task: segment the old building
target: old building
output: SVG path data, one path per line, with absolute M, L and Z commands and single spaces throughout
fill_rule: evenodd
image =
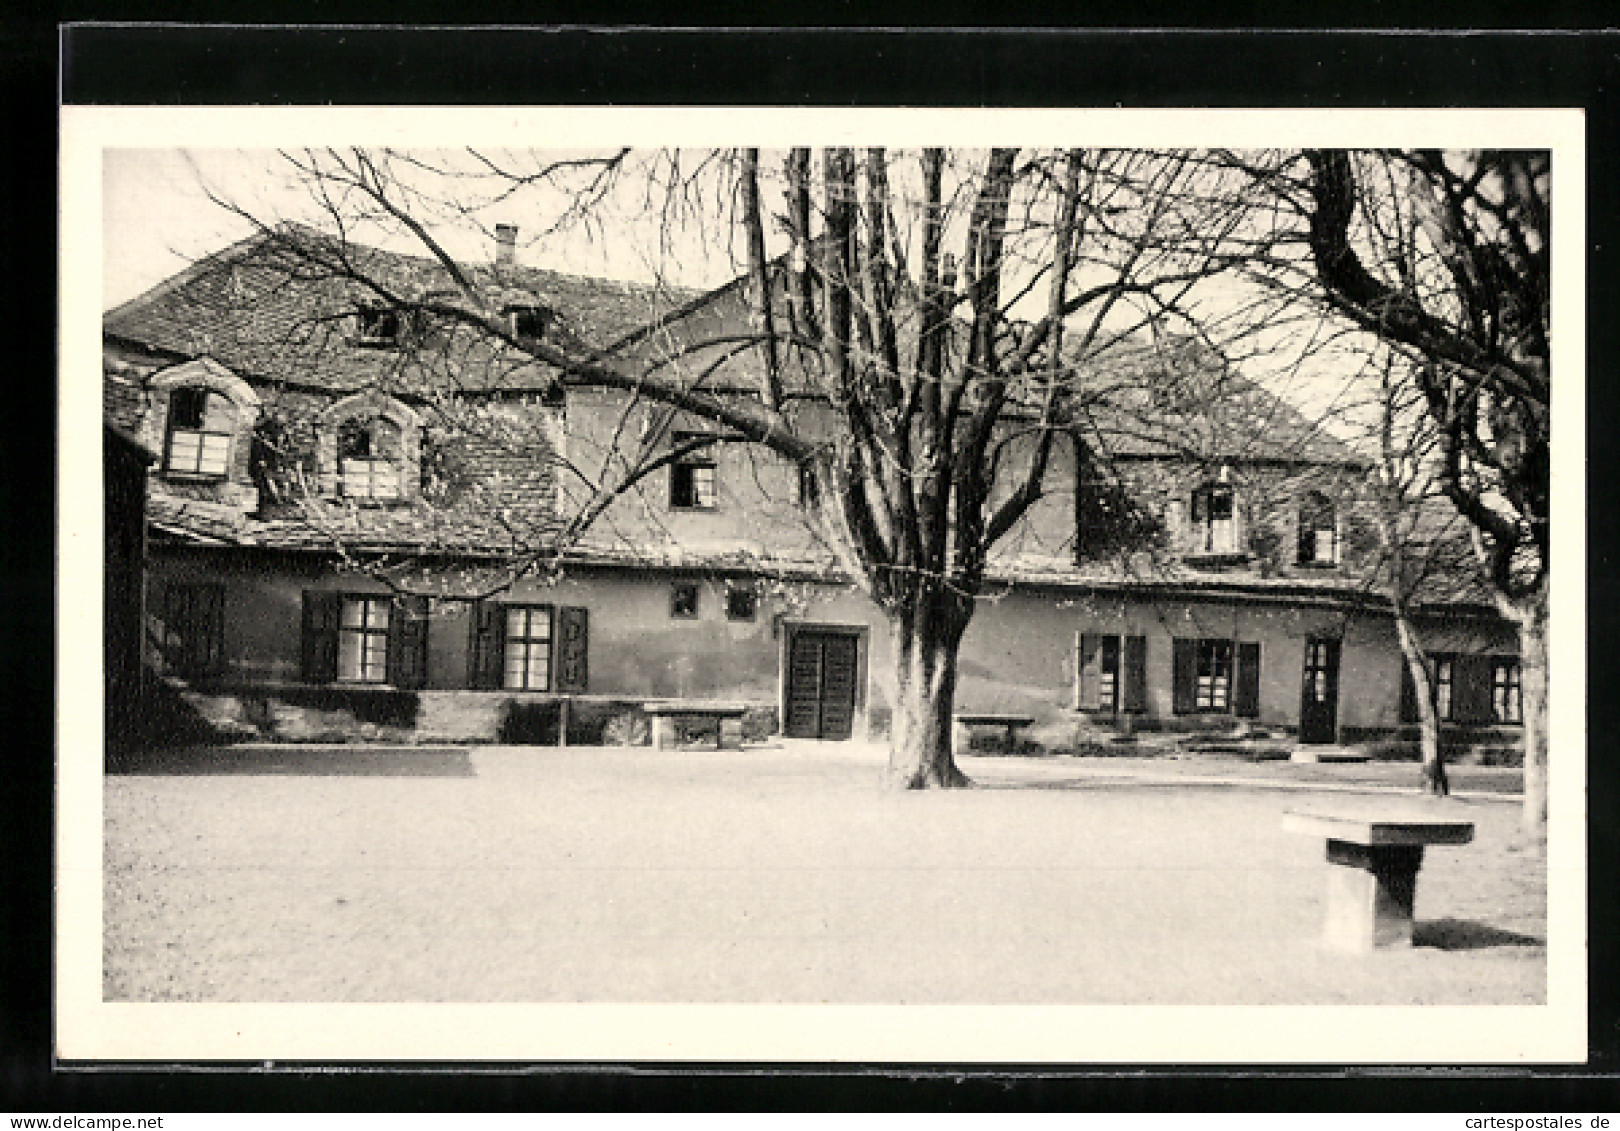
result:
M 105 415 L 157 454 L 150 475 L 145 613 L 152 675 L 217 735 L 465 741 L 637 740 L 646 729 L 638 705 L 651 698 L 721 698 L 749 703 L 752 730 L 831 740 L 882 733 L 888 723 L 887 626 L 802 520 L 817 485 L 795 465 L 625 391 L 562 375 L 526 353 L 447 321 L 405 316 L 347 278 L 288 260 L 285 241 L 319 238 L 288 228 L 242 241 L 104 317 Z M 1063 440 L 1047 474 L 1048 493 L 1003 543 L 962 649 L 958 701 L 964 708 L 1031 713 L 1045 745 L 1062 748 L 1099 729 L 1267 726 L 1321 743 L 1392 733 L 1402 724 L 1402 666 L 1386 606 L 1372 581 L 1374 549 L 1356 508 L 1364 469 L 1350 449 L 1310 427 L 1298 412 L 1191 347 L 1139 342 L 1093 362 L 1120 390 Z M 704 294 L 537 271 L 512 263 L 510 235 L 475 280 L 509 317 L 510 337 L 565 342 L 615 366 L 716 365 L 692 344 L 748 317 L 737 284 Z M 1431 608 L 1422 627 L 1441 664 L 1444 711 L 1458 724 L 1489 727 L 1518 721 L 1513 634 L 1484 607 Z M 676 456 L 613 503 L 556 562 L 546 546 L 630 443 Z M 353 246 L 373 276 L 419 301 L 445 284 L 436 263 Z

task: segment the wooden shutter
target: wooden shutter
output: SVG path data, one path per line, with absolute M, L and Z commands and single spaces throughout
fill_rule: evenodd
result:
M 1078 673 L 1079 678 L 1078 705 L 1080 710 L 1097 710 L 1100 706 L 1101 635 L 1083 632 L 1079 639 Z
M 1124 636 L 1122 643 L 1122 676 L 1123 682 L 1121 708 L 1125 711 L 1139 712 L 1147 710 L 1146 636 Z
M 497 689 L 502 686 L 503 676 L 505 625 L 505 607 L 492 601 L 476 601 L 471 608 L 467 679 L 468 687 L 478 689 Z
M 201 670 L 210 673 L 217 673 L 222 669 L 224 626 L 224 585 L 211 584 L 200 587 L 196 623 L 200 635 L 197 655 Z
M 553 688 L 560 692 L 585 692 L 588 686 L 588 610 L 582 607 L 559 607 L 556 611 L 556 622 L 553 627 Z
M 1493 721 L 1492 706 L 1492 657 L 1481 655 L 1456 655 L 1453 665 L 1452 701 L 1452 720 L 1465 724 L 1487 724 Z
M 1403 654 L 1399 662 L 1400 670 L 1400 721 L 1404 724 L 1412 724 L 1420 721 L 1420 716 L 1415 682 L 1412 676 L 1409 664 Z
M 426 597 L 412 595 L 395 600 L 390 616 L 388 650 L 389 682 L 396 687 L 404 689 L 419 689 L 425 686 L 427 673 L 428 606 Z
M 1235 715 L 1246 717 L 1259 717 L 1261 646 L 1259 642 L 1247 642 L 1241 641 L 1236 643 L 1236 668 L 1233 692 L 1233 710 Z
M 1190 638 L 1173 638 L 1173 709 L 1176 714 L 1191 713 L 1196 709 L 1196 655 L 1197 641 Z
M 341 594 L 307 591 L 303 595 L 302 672 L 304 681 L 314 683 L 326 683 L 335 680 L 337 671 L 338 633 L 343 599 Z

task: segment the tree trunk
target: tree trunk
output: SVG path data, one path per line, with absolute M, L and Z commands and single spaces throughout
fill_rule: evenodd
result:
M 1524 803 L 1522 825 L 1525 832 L 1537 836 L 1545 836 L 1548 810 L 1548 659 L 1547 614 L 1545 598 L 1540 597 L 1515 608 L 1520 632 Z
M 958 652 L 971 610 L 971 600 L 967 600 L 965 614 L 956 598 L 919 595 L 909 607 L 891 615 L 895 680 L 895 694 L 887 784 L 898 789 L 955 788 L 972 784 L 956 765 L 953 754 L 953 731 Z
M 1425 791 L 1438 796 L 1449 795 L 1449 784 L 1441 746 L 1438 714 L 1435 708 L 1432 675 L 1413 626 L 1403 610 L 1397 609 L 1395 623 L 1400 646 L 1413 686 L 1418 714 L 1422 780 Z

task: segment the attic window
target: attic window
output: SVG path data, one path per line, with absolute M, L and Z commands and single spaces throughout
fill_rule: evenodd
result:
M 702 447 L 683 456 L 671 466 L 670 491 L 670 507 L 680 509 L 714 509 L 716 505 L 717 466 L 712 447 Z M 672 440 L 678 448 L 704 439 L 702 434 L 676 433 Z
M 516 337 L 539 339 L 544 337 L 552 321 L 551 312 L 544 307 L 536 305 L 509 306 L 505 311 L 511 331 Z
M 403 337 L 404 319 L 400 310 L 394 308 L 379 306 L 368 306 L 360 309 L 357 313 L 358 342 L 363 345 L 383 347 L 391 347 L 399 345 Z
M 344 423 L 338 433 L 339 494 L 348 498 L 379 500 L 397 499 L 400 495 L 401 430 L 397 424 L 378 416 L 368 420 L 352 420 Z
M 231 439 L 236 426 L 236 409 L 226 397 L 205 387 L 187 386 L 173 389 L 169 399 L 168 432 L 165 448 L 165 471 L 171 475 L 216 478 L 224 477 L 228 471 Z
M 1332 500 L 1319 491 L 1310 491 L 1301 503 L 1298 518 L 1298 565 L 1331 566 L 1337 564 L 1339 548 L 1335 508 Z
M 1192 530 L 1194 551 L 1199 553 L 1228 554 L 1237 552 L 1235 513 L 1233 488 L 1220 482 L 1199 487 L 1192 495 Z

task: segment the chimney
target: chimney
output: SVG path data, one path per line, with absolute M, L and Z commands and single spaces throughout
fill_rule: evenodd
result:
M 495 261 L 497 265 L 508 266 L 513 263 L 518 230 L 518 226 L 504 223 L 496 225 L 494 230 L 496 245 Z

